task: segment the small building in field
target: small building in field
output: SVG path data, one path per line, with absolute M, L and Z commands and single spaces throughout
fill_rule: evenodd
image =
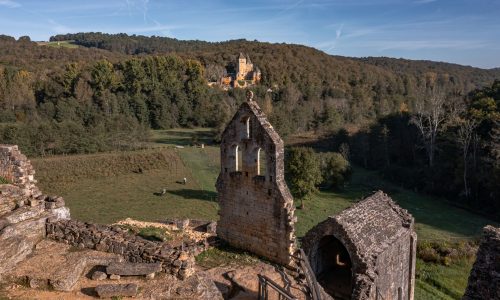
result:
M 377 299 L 412 300 L 415 283 L 416 235 L 414 228 L 414 219 L 408 212 L 397 205 L 385 194 L 379 191 L 352 206 L 336 216 L 329 217 L 310 230 L 303 239 L 302 245 L 318 281 L 326 293 L 336 299 Z

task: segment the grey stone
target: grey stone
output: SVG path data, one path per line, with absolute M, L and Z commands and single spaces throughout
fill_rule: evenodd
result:
M 495 299 L 500 299 L 500 228 L 496 228 L 492 226 L 486 226 L 483 230 L 483 234 L 477 254 L 476 259 L 468 279 L 468 285 L 462 300 L 468 300 Z
M 87 261 L 86 258 L 76 256 L 74 257 L 70 257 L 65 265 L 60 268 L 49 280 L 49 284 L 54 290 L 61 291 L 72 291 L 76 284 L 83 274 L 87 265 Z
M 111 274 L 115 274 L 125 276 L 131 276 L 146 275 L 157 272 L 161 271 L 161 263 L 132 263 L 124 262 L 122 263 L 111 263 L 106 269 L 106 273 Z
M 94 280 L 102 280 L 107 279 L 107 274 L 101 271 L 96 271 L 92 274 L 91 279 Z
M 217 223 L 218 222 L 210 222 L 207 226 L 206 232 L 211 234 L 215 234 L 216 233 Z
M 121 276 L 120 275 L 112 274 L 110 276 L 109 274 L 109 279 L 114 280 L 120 280 Z
M 96 292 L 100 298 L 121 297 L 132 297 L 136 296 L 138 289 L 137 284 L 132 283 L 130 284 L 111 284 L 99 285 L 94 288 Z

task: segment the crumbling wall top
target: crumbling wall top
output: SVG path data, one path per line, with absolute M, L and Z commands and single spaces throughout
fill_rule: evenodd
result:
M 40 190 L 36 186 L 37 181 L 34 178 L 35 171 L 27 157 L 20 152 L 17 145 L 10 145 L 0 144 L 0 176 L 12 184 L 20 188 L 25 196 L 30 196 L 37 197 L 41 194 Z

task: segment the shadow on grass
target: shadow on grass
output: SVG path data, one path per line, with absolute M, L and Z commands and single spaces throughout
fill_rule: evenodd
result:
M 165 133 L 166 136 L 162 136 L 155 139 L 155 143 L 168 144 L 172 144 L 176 145 L 189 146 L 195 144 L 200 144 L 202 143 L 208 145 L 213 143 L 214 135 L 213 131 L 178 131 L 172 130 Z
M 216 202 L 217 197 L 217 193 L 212 191 L 201 190 L 187 189 L 179 189 L 181 190 L 166 191 L 169 193 L 175 195 L 180 196 L 186 199 L 196 199 L 214 202 Z

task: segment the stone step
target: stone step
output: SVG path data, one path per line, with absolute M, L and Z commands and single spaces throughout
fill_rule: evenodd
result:
M 100 298 L 121 297 L 132 297 L 136 296 L 138 289 L 137 284 L 131 283 L 129 284 L 109 284 L 99 285 L 94 288 L 96 292 Z
M 160 272 L 162 269 L 160 263 L 134 263 L 124 262 L 122 263 L 111 263 L 106 269 L 106 273 L 110 275 L 130 276 L 134 276 L 147 275 L 153 273 Z

